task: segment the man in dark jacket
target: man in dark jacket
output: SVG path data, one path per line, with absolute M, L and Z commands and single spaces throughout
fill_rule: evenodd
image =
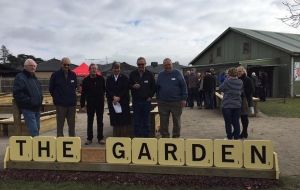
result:
M 189 76 L 188 77 L 188 93 L 189 97 L 188 104 L 190 108 L 193 108 L 194 106 L 194 101 L 197 100 L 197 85 L 198 81 L 196 73 L 196 70 L 194 69 L 192 69 Z
M 77 102 L 76 97 L 77 79 L 75 73 L 69 69 L 71 63 L 69 58 L 64 57 L 61 62 L 61 69 L 55 72 L 51 75 L 49 87 L 49 91 L 53 99 L 54 104 L 56 107 L 57 130 L 57 137 L 64 136 L 63 130 L 65 119 L 67 119 L 69 130 L 69 136 L 75 136 L 75 122 L 76 104 Z
M 146 61 L 144 57 L 137 58 L 137 63 L 138 69 L 131 72 L 129 78 L 132 97 L 134 116 L 134 131 L 135 137 L 148 137 L 149 135 L 150 122 L 149 120 L 151 108 L 151 100 L 155 92 L 155 82 L 154 75 L 149 71 L 145 69 Z
M 92 143 L 93 135 L 93 126 L 94 116 L 96 112 L 97 120 L 97 135 L 98 143 L 101 144 L 105 144 L 105 142 L 103 138 L 103 121 L 104 103 L 105 85 L 105 81 L 103 77 L 97 74 L 98 69 L 96 65 L 92 63 L 89 67 L 89 69 L 90 75 L 85 78 L 84 79 L 82 83 L 82 88 L 81 97 L 80 101 L 82 109 L 87 111 L 87 140 L 85 144 L 88 145 Z
M 215 105 L 214 99 L 214 95 L 216 87 L 216 81 L 214 77 L 212 75 L 210 70 L 208 70 L 205 75 L 203 79 L 203 90 L 205 94 L 205 108 L 208 109 L 214 109 L 214 103 Z
M 13 90 L 13 96 L 24 117 L 26 125 L 28 129 L 31 136 L 38 136 L 40 127 L 40 109 L 42 105 L 43 97 L 42 90 L 40 82 L 36 79 L 35 73 L 37 65 L 35 61 L 31 59 L 27 59 L 24 64 L 24 70 L 16 76 L 14 83 Z

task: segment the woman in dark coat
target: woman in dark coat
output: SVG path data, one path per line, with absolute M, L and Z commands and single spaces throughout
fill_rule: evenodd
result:
M 247 131 L 249 123 L 248 115 L 249 109 L 250 107 L 253 111 L 254 110 L 253 105 L 253 84 L 251 79 L 247 76 L 247 72 L 245 68 L 243 66 L 239 66 L 237 69 L 238 74 L 238 78 L 242 80 L 243 82 L 243 92 L 241 98 L 242 96 L 242 100 L 241 119 L 242 127 L 243 127 L 242 131 L 240 135 L 241 138 L 248 138 L 248 131 Z
M 113 136 L 118 137 L 129 137 L 130 135 L 130 128 L 131 124 L 130 113 L 129 102 L 130 98 L 129 97 L 129 79 L 124 75 L 120 73 L 120 64 L 118 63 L 113 63 L 112 68 L 112 75 L 109 76 L 106 81 L 107 99 L 109 111 L 110 119 L 110 124 L 114 127 L 113 132 Z M 113 105 L 117 105 L 117 104 L 121 106 L 121 113 L 116 113 L 115 109 Z

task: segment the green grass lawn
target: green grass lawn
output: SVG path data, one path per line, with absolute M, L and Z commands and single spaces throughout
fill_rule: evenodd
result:
M 300 98 L 290 98 L 285 100 L 283 99 L 269 99 L 265 102 L 258 102 L 258 109 L 263 113 L 269 116 L 280 117 L 299 118 L 300 116 Z

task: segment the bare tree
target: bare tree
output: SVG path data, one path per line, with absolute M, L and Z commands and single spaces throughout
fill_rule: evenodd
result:
M 5 63 L 9 62 L 8 59 L 9 54 L 9 50 L 3 45 L 2 44 L 0 51 L 0 63 L 6 64 Z
M 300 23 L 300 0 L 295 0 L 287 2 L 289 1 L 282 2 L 285 7 L 286 7 L 289 12 L 289 15 L 283 18 L 280 18 L 281 21 L 286 24 L 292 27 L 297 28 L 299 27 Z

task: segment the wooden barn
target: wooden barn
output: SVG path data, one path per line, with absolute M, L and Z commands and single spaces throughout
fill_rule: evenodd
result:
M 191 68 L 195 68 L 199 71 L 204 71 L 213 68 L 218 76 L 219 75 L 230 67 L 241 65 L 245 67 L 249 73 L 255 72 L 258 77 L 262 73 L 266 74 L 268 79 L 267 91 L 269 97 L 281 97 L 287 95 L 292 97 L 300 95 L 300 34 L 283 33 L 237 28 L 230 27 L 219 36 L 207 47 L 194 58 L 189 64 Z

